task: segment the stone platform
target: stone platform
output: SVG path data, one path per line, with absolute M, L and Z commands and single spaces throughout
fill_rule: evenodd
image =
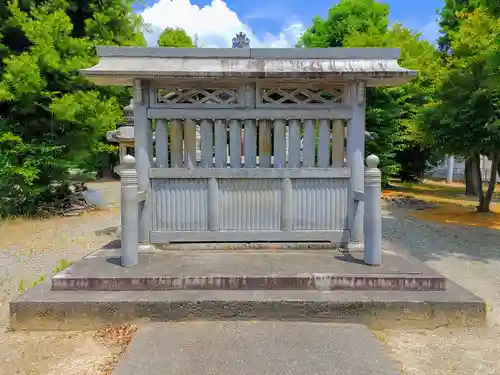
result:
M 119 256 L 93 256 L 82 260 L 56 275 L 52 279 L 52 290 L 122 291 L 157 290 L 316 290 L 320 291 L 337 290 L 411 290 L 434 291 L 445 290 L 445 278 L 418 261 L 412 261 L 398 254 L 384 254 L 382 267 L 370 267 L 363 263 L 362 254 L 343 254 L 334 250 L 306 251 L 167 251 L 158 253 L 140 254 L 138 266 L 126 268 L 120 266 Z
M 164 323 L 145 325 L 139 329 L 112 375 L 193 375 L 211 375 L 215 374 L 232 375 L 300 375 L 308 374 L 323 375 L 398 375 L 396 367 L 384 352 L 382 345 L 367 328 L 359 325 L 346 325 L 299 322 L 191 322 L 187 323 Z
M 139 267 L 123 268 L 118 265 L 119 255 L 118 250 L 99 250 L 57 275 L 49 282 L 37 286 L 10 303 L 11 325 L 13 329 L 45 329 L 49 330 L 92 329 L 103 327 L 109 324 L 193 320 L 296 320 L 360 323 L 376 329 L 400 327 L 426 328 L 483 324 L 487 308 L 484 301 L 440 275 L 424 264 L 409 256 L 388 251 L 384 252 L 384 267 L 369 267 L 360 262 L 360 254 L 343 254 L 335 250 L 241 251 L 163 251 L 152 253 L 141 253 Z

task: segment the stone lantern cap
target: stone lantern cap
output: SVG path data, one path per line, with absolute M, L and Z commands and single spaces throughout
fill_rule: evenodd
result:
M 133 126 L 121 126 L 116 130 L 107 132 L 106 137 L 109 142 L 120 143 L 133 143 L 135 139 L 134 128 Z M 155 139 L 155 135 L 153 131 L 153 143 Z

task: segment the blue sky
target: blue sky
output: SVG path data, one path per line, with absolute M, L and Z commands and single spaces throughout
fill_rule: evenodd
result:
M 305 28 L 309 26 L 313 17 L 317 15 L 326 16 L 329 8 L 338 1 L 332 0 L 189 0 L 146 0 L 146 5 L 138 8 L 147 23 L 151 25 L 152 32 L 147 37 L 149 43 L 154 45 L 160 31 L 165 27 L 180 27 L 186 30 L 192 37 L 197 36 L 199 45 L 203 47 L 230 47 L 231 38 L 239 31 L 247 33 L 251 39 L 251 45 L 255 47 L 284 47 L 293 46 L 297 38 Z M 386 0 L 390 7 L 390 21 L 403 23 L 407 27 L 421 32 L 423 37 L 432 41 L 436 39 L 438 33 L 436 10 L 443 5 L 443 0 L 421 0 L 417 1 L 399 0 Z

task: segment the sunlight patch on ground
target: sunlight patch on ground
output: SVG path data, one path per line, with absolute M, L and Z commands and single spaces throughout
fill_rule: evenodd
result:
M 410 213 L 411 216 L 428 221 L 454 225 L 478 227 L 485 227 L 500 230 L 500 195 L 497 191 L 494 197 L 495 202 L 490 205 L 491 213 L 482 213 L 476 212 L 475 208 L 478 203 L 473 197 L 465 196 L 464 192 L 465 188 L 463 184 L 455 183 L 449 185 L 443 182 L 425 181 L 424 183 L 416 185 L 392 183 L 394 188 L 383 191 L 383 196 L 397 197 L 400 196 L 410 196 L 423 201 L 436 204 L 436 207 L 423 210 L 416 210 Z
M 496 209 L 492 212 L 488 213 L 482 213 L 476 212 L 473 208 L 465 206 L 458 206 L 450 204 L 442 204 L 435 208 L 426 210 L 412 212 L 411 216 L 424 220 L 448 224 L 452 224 L 464 226 L 483 227 L 500 230 L 500 210 Z

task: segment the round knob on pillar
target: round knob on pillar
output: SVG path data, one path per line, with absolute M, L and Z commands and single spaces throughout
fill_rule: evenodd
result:
M 127 155 L 124 156 L 122 160 L 122 164 L 128 166 L 134 166 L 135 162 L 136 162 L 135 157 L 127 154 Z
M 368 168 L 377 168 L 379 164 L 380 161 L 379 158 L 375 155 L 372 154 L 367 157 L 366 158 L 366 164 Z

